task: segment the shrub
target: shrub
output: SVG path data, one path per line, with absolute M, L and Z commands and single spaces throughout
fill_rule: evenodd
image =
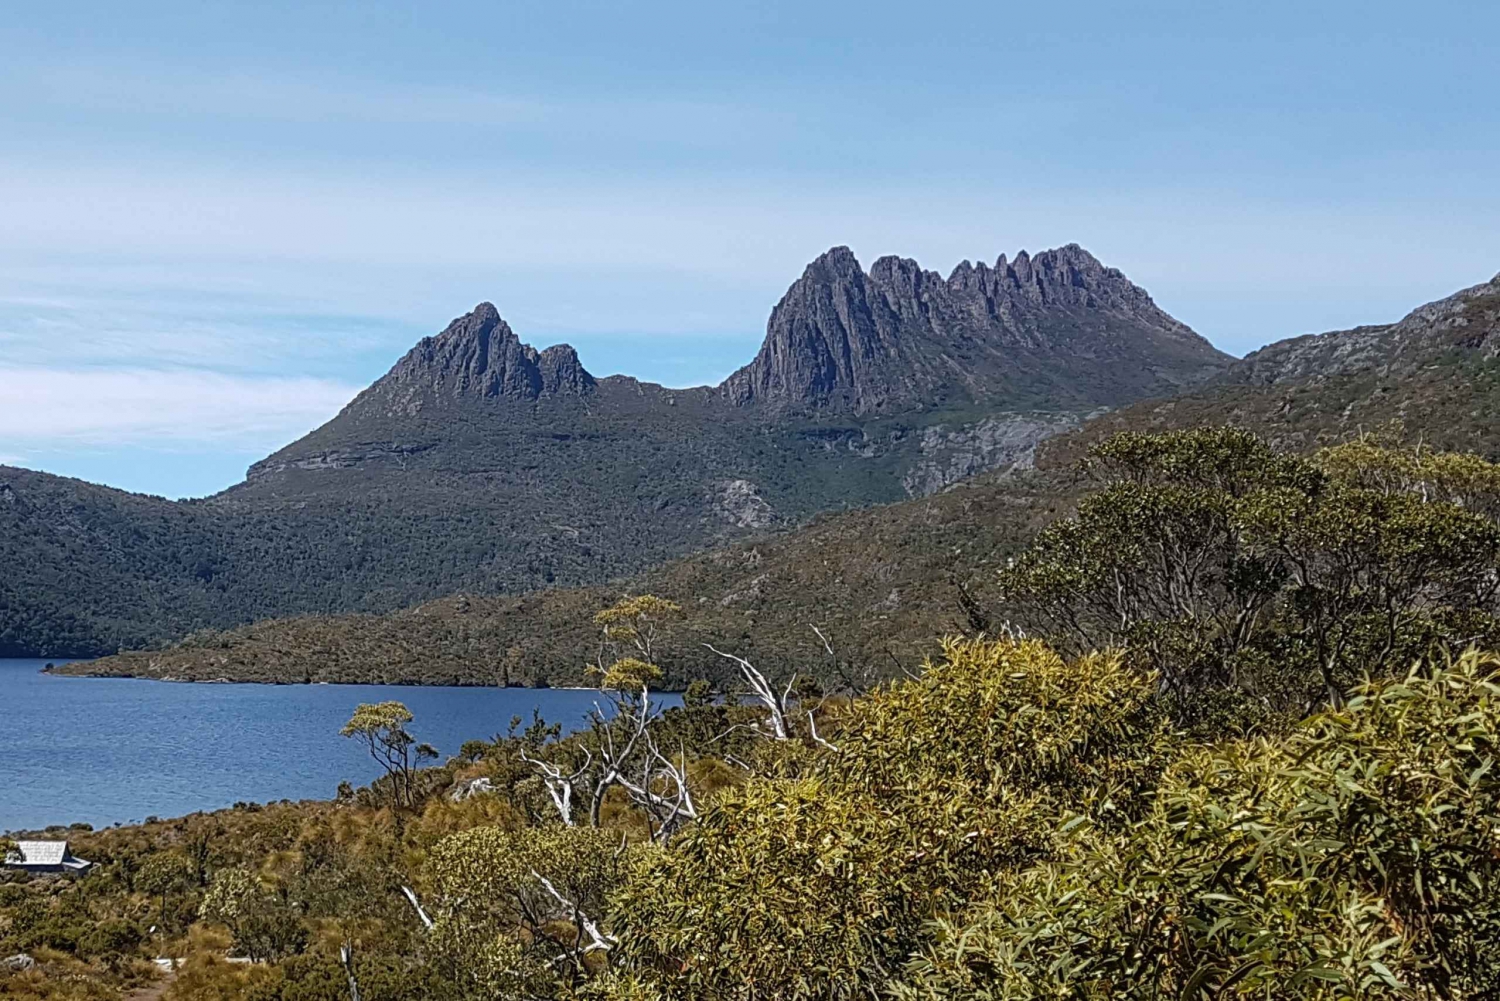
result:
M 1254 739 L 1190 747 L 1168 773 L 1151 812 L 1138 824 L 1117 832 L 1081 816 L 1063 853 L 1036 866 L 1005 894 L 975 908 L 967 919 L 939 921 L 899 997 L 964 999 L 1271 997 L 1293 999 L 1401 997 L 1480 998 L 1500 992 L 1500 780 L 1492 769 L 1500 735 L 1500 697 L 1495 658 L 1470 653 L 1456 661 L 1413 670 L 1406 678 L 1364 685 L 1345 708 L 1309 719 L 1285 739 Z
M 616 899 L 620 957 L 636 989 L 685 998 L 765 997 L 816 998 L 865 996 L 891 976 L 923 939 L 925 924 L 1052 852 L 1053 816 L 1066 807 L 1117 813 L 1122 824 L 1139 809 L 1138 794 L 1152 785 L 1171 739 L 1152 700 L 1153 680 L 1125 669 L 1117 656 L 1095 656 L 1066 661 L 1039 642 L 955 642 L 915 681 L 896 684 L 852 703 L 834 738 L 839 750 L 824 750 L 803 777 L 755 780 L 722 795 L 715 808 L 667 847 L 643 853 L 632 878 Z

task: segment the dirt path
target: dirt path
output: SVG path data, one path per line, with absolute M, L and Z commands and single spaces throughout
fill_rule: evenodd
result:
M 175 971 L 166 971 L 160 979 L 150 986 L 133 992 L 125 996 L 123 1001 L 160 1001 L 176 977 Z

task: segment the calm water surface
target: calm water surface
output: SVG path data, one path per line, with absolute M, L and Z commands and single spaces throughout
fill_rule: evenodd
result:
M 47 824 L 85 822 L 99 826 L 157 816 L 167 817 L 249 801 L 332 797 L 341 779 L 363 785 L 380 771 L 355 743 L 337 734 L 357 704 L 395 699 L 404 702 L 416 716 L 412 729 L 419 739 L 435 745 L 444 757 L 455 754 L 464 741 L 504 732 L 512 716 L 539 709 L 545 718 L 576 729 L 598 696 L 590 691 L 395 686 L 191 684 L 129 679 L 62 678 L 38 673 L 46 661 L 0 659 L 0 735 L 0 831 L 41 828 Z

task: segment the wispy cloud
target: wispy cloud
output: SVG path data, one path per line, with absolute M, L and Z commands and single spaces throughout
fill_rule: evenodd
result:
M 332 417 L 357 391 L 356 387 L 330 380 L 305 378 L 245 377 L 192 369 L 140 370 L 76 370 L 0 366 L 0 438 L 9 448 L 30 451 L 32 447 L 153 443 L 271 447 L 301 435 Z
M 124 120 L 185 119 L 249 125 L 445 129 L 468 134 L 469 143 L 483 143 L 500 134 L 583 136 L 636 143 L 656 141 L 699 146 L 745 143 L 747 129 L 766 134 L 811 128 L 807 106 L 786 110 L 762 102 L 594 92 L 586 95 L 499 90 L 473 86 L 408 83 L 400 87 L 324 73 L 274 74 L 228 70 L 189 73 L 140 64 L 55 63 L 14 68 L 0 79 L 7 89 L 24 96 L 28 108 L 101 114 Z
M 107 268 L 88 265 L 16 272 L 0 266 L 0 359 L 12 366 L 91 368 L 114 366 L 144 368 L 199 368 L 247 374 L 346 376 L 352 378 L 369 374 L 354 360 L 370 355 L 388 362 L 392 347 L 412 340 L 411 326 L 385 318 L 335 310 L 292 294 L 258 295 L 212 285 L 211 277 L 182 264 L 163 282 L 113 273 Z

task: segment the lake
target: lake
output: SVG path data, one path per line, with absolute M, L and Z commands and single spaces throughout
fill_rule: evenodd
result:
M 195 684 L 126 679 L 52 677 L 39 673 L 46 661 L 0 659 L 0 832 L 79 822 L 100 826 L 231 806 L 234 802 L 333 797 L 342 779 L 361 786 L 381 774 L 378 767 L 354 741 L 339 737 L 339 730 L 358 703 L 399 700 L 416 716 L 411 731 L 446 757 L 456 754 L 464 741 L 504 733 L 513 715 L 529 718 L 534 709 L 570 730 L 582 725 L 598 694 L 589 690 L 420 687 L 416 686 Z

